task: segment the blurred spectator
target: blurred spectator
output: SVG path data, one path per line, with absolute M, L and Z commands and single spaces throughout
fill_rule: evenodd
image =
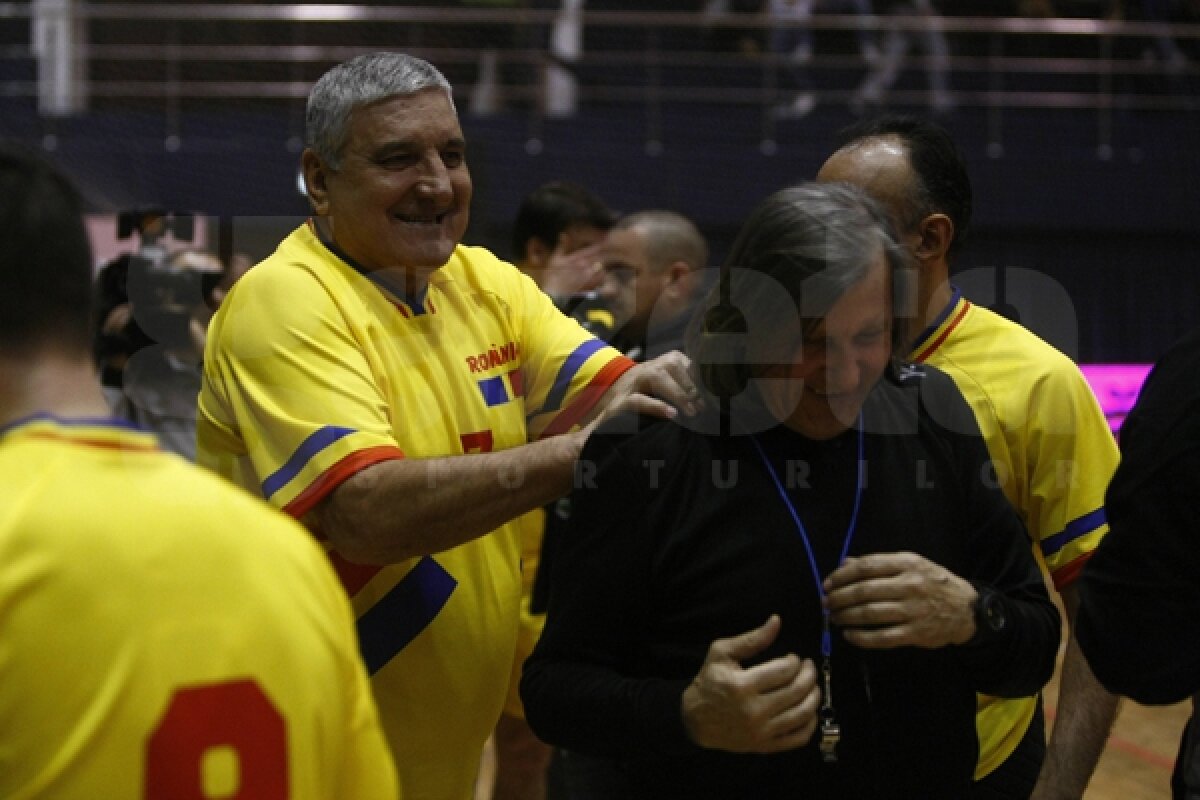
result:
M 862 57 L 865 63 L 869 65 L 877 61 L 880 54 L 877 34 L 865 19 L 873 15 L 872 0 L 816 0 L 815 12 L 823 14 L 853 14 L 859 16 L 859 21 L 855 28 L 855 37 Z
M 787 66 L 786 73 L 789 78 L 787 89 L 794 94 L 790 100 L 774 108 L 774 116 L 782 118 L 801 118 L 808 115 L 816 106 L 817 99 L 807 67 L 813 56 L 813 36 L 808 24 L 813 11 L 814 0 L 767 0 L 767 13 L 770 26 L 768 37 L 768 49 L 772 56 L 783 58 Z
M 524 26 L 487 22 L 453 28 L 456 45 L 478 51 L 477 71 L 474 82 L 469 91 L 468 110 L 472 115 L 485 116 L 498 112 L 510 99 L 505 97 L 506 88 L 529 83 L 519 62 L 501 59 L 503 51 L 517 48 L 523 37 Z M 461 5 L 470 8 L 505 10 L 513 11 L 526 5 L 525 0 L 459 0 Z
M 133 353 L 153 343 L 133 317 L 126 286 L 132 254 L 126 252 L 104 265 L 97 274 L 93 295 L 92 331 L 93 353 L 106 395 L 112 398 L 121 391 L 125 364 Z
M 202 362 L 208 322 L 213 312 L 211 297 L 224 272 L 220 261 L 213 255 L 202 250 L 188 249 L 175 252 L 152 274 L 141 279 L 155 283 L 144 292 L 131 288 L 134 297 L 130 312 L 155 342 L 130 355 L 123 370 L 122 393 L 113 408 L 114 416 L 127 419 L 156 434 L 162 446 L 191 460 L 195 460 L 195 440 L 197 400 L 201 386 Z M 143 297 L 152 299 L 152 305 L 139 305 Z
M 551 27 L 547 49 L 548 61 L 544 75 L 543 111 L 549 116 L 564 117 L 574 114 L 578 106 L 578 78 L 575 72 L 575 66 L 583 56 L 583 34 L 582 13 L 585 0 L 561 0 L 560 12 Z M 539 0 L 539 5 L 547 5 L 554 0 Z
M 571 313 L 573 304 L 587 291 L 596 288 L 602 276 L 599 259 L 599 244 L 616 220 L 616 215 L 601 199 L 583 187 L 569 182 L 550 182 L 538 187 L 523 200 L 513 226 L 512 247 L 514 263 L 534 280 L 543 291 L 550 296 L 564 313 Z
M 122 385 L 124 367 L 131 355 L 154 342 L 134 317 L 129 295 L 129 278 L 132 265 L 161 260 L 165 252 L 159 246 L 159 241 L 168 231 L 168 216 L 160 209 L 142 208 L 119 213 L 117 221 L 118 238 L 125 239 L 137 233 L 138 251 L 123 253 L 101 267 L 95 281 L 92 300 L 93 352 L 106 393 L 111 399 Z
M 254 264 L 254 260 L 246 253 L 234 252 L 230 257 L 222 272 L 221 276 L 217 284 L 212 290 L 208 298 L 210 306 L 214 311 L 219 307 L 230 289 Z
M 850 109 L 859 115 L 885 105 L 887 93 L 893 88 L 903 68 L 905 59 L 910 48 L 919 46 L 924 52 L 929 91 L 929 108 L 936 113 L 945 113 L 953 110 L 954 102 L 949 90 L 949 52 L 945 36 L 941 28 L 941 18 L 930 0 L 876 0 L 876 10 L 888 17 L 883 35 L 879 59 L 870 67 L 864 80 L 852 97 Z M 896 23 L 905 18 L 921 21 L 919 30 L 902 27 Z
M 1189 19 L 1189 6 L 1194 11 L 1200 5 L 1191 0 L 1110 0 L 1109 17 L 1150 24 L 1154 32 L 1146 37 L 1121 37 L 1117 50 L 1118 57 L 1140 60 L 1146 63 L 1159 65 L 1161 72 L 1150 76 L 1134 76 L 1131 90 L 1138 94 L 1169 92 L 1184 97 L 1190 97 L 1197 92 L 1197 83 L 1191 69 L 1195 52 L 1190 59 L 1185 44 L 1195 44 L 1195 40 L 1180 43 L 1172 34 L 1171 24 L 1199 21 L 1200 15 L 1194 15 Z
M 618 221 L 601 245 L 600 257 L 604 275 L 598 289 L 599 297 L 613 313 L 617 331 L 612 340 L 612 345 L 636 360 L 647 360 L 683 347 L 683 334 L 701 286 L 708 257 L 708 246 L 702 234 L 690 220 L 677 213 L 664 210 L 647 210 L 628 215 Z
M 617 330 L 610 343 L 630 357 L 640 362 L 683 347 L 684 332 L 700 295 L 708 259 L 708 245 L 703 235 L 689 219 L 677 213 L 663 210 L 648 210 L 634 213 L 620 219 L 600 244 L 600 260 L 604 274 L 597 293 L 602 308 L 610 311 Z M 543 627 L 550 588 L 549 579 L 556 551 L 576 533 L 582 521 L 572 511 L 572 497 L 566 497 L 547 507 L 544 539 L 531 601 Z M 611 763 L 582 754 L 559 751 L 558 763 L 566 786 L 566 797 L 577 800 L 600 797 L 613 780 Z
M 236 280 L 252 265 L 247 255 L 235 252 L 227 269 L 216 256 L 201 249 L 188 248 L 155 256 L 144 245 L 158 235 L 150 232 L 138 253 L 120 255 L 101 270 L 94 287 L 93 305 L 96 310 L 93 347 L 112 413 L 157 434 L 162 446 L 193 461 L 195 454 L 195 415 L 200 383 L 202 358 L 208 321 Z
M 786 88 L 794 94 L 791 99 L 775 108 L 774 115 L 779 118 L 802 118 L 814 109 L 818 99 L 807 67 L 814 55 L 814 38 L 808 23 L 814 12 L 843 14 L 852 13 L 864 19 L 872 13 L 870 0 L 768 0 L 766 8 L 769 25 L 768 48 L 772 55 L 785 59 L 789 81 Z M 879 49 L 874 32 L 869 28 L 858 25 L 854 31 L 861 56 L 869 67 L 879 60 Z
M 455 28 L 455 45 L 478 50 L 477 70 L 469 94 L 467 112 L 477 116 L 488 116 L 504 109 L 537 105 L 547 116 L 564 117 L 574 114 L 578 106 L 578 81 L 574 68 L 583 53 L 583 12 L 585 0 L 459 0 L 464 7 L 516 11 L 523 8 L 560 11 L 548 27 L 514 20 L 511 24 L 491 22 Z M 541 63 L 535 63 L 536 53 L 541 53 Z
M 517 267 L 530 276 L 564 313 L 571 314 L 593 334 L 605 339 L 612 334 L 612 315 L 594 316 L 603 309 L 596 307 L 593 290 L 601 278 L 599 245 L 617 217 L 602 200 L 584 187 L 568 182 L 549 182 L 538 187 L 523 199 L 513 226 L 512 241 L 513 260 Z M 492 738 L 495 769 L 491 800 L 541 800 L 547 796 L 547 781 L 552 749 L 537 739 L 526 723 L 518 689 L 522 667 L 544 628 L 545 614 L 532 612 L 531 603 L 548 511 L 540 507 L 517 519 L 520 532 L 522 592 L 517 643 L 505 706 Z
M 705 0 L 702 7 L 702 13 L 706 21 L 706 48 L 720 52 L 737 52 L 749 55 L 759 54 L 764 50 L 760 32 L 755 28 L 721 24 L 733 15 L 748 15 L 761 13 L 764 9 L 764 0 Z

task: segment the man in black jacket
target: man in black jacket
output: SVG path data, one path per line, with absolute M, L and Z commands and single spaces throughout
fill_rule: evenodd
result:
M 1061 627 L 1015 512 L 998 489 L 972 412 L 950 378 L 933 368 L 894 361 L 903 339 L 892 318 L 893 288 L 909 262 L 880 207 L 852 186 L 810 184 L 773 195 L 752 216 L 735 244 L 699 327 L 692 329 L 687 346 L 709 395 L 710 416 L 682 426 L 614 420 L 587 447 L 580 463 L 589 468 L 573 498 L 576 522 L 555 560 L 546 630 L 525 668 L 521 691 L 531 727 L 548 741 L 602 760 L 591 768 L 588 799 L 855 797 L 960 800 L 969 794 L 976 760 L 975 692 L 1019 696 L 1038 691 L 1052 673 Z
M 1121 430 L 1121 460 L 1105 498 L 1110 530 L 1082 573 L 1077 638 L 1098 679 L 1108 690 L 1147 704 L 1175 703 L 1200 692 L 1200 637 L 1194 629 L 1200 614 L 1200 529 L 1195 510 L 1200 499 L 1200 328 L 1177 343 L 1157 363 Z M 1200 799 L 1200 725 L 1194 715 L 1184 734 L 1172 784 L 1175 798 Z

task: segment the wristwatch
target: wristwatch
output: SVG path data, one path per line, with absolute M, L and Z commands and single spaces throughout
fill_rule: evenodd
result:
M 1003 603 L 999 594 L 990 588 L 977 587 L 977 596 L 973 609 L 976 631 L 972 638 L 973 642 L 985 641 L 996 636 L 1006 630 L 1007 620 Z

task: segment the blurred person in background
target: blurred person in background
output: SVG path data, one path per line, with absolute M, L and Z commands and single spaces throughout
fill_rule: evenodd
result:
M 621 217 L 598 244 L 596 253 L 599 281 L 592 301 L 576 310 L 597 325 L 607 324 L 611 344 L 634 360 L 647 360 L 684 347 L 684 333 L 704 286 L 709 250 L 704 236 L 690 219 L 678 213 L 661 209 L 640 211 Z M 572 535 L 577 523 L 569 495 L 548 506 L 531 604 L 543 627 L 557 547 Z M 553 775 L 561 774 L 566 798 L 584 798 L 594 789 L 595 764 L 584 755 L 559 751 Z
M 606 339 L 612 334 L 612 314 L 597 302 L 593 290 L 603 275 L 598 248 L 617 217 L 599 197 L 582 186 L 567 182 L 550 182 L 537 187 L 524 198 L 518 210 L 511 235 L 515 266 L 533 279 L 563 313 L 570 315 L 593 334 Z M 525 720 L 518 690 L 521 670 L 544 625 L 545 615 L 531 610 L 532 593 L 538 571 L 548 509 L 554 509 L 555 504 L 533 510 L 514 521 L 520 527 L 522 592 L 518 638 L 505 706 L 492 738 L 495 761 L 494 782 L 488 795 L 494 800 L 541 800 L 546 797 L 552 749 L 534 736 Z

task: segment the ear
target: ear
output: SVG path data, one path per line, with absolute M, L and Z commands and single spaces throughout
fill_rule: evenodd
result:
M 305 182 L 306 192 L 311 206 L 316 216 L 328 216 L 330 209 L 328 193 L 328 178 L 331 171 L 316 152 L 310 148 L 306 148 L 303 152 L 301 158 L 301 167 Z
M 525 264 L 532 270 L 540 270 L 545 267 L 551 253 L 549 246 L 539 238 L 535 236 L 528 239 L 525 245 L 524 260 Z
M 934 213 L 925 217 L 919 224 L 920 241 L 916 247 L 915 254 L 920 261 L 939 260 L 944 260 L 947 254 L 954 237 L 954 224 L 947 215 L 939 213 Z
M 666 278 L 666 282 L 662 291 L 674 297 L 690 297 L 694 280 L 694 272 L 686 262 L 679 260 L 668 265 L 663 274 Z

